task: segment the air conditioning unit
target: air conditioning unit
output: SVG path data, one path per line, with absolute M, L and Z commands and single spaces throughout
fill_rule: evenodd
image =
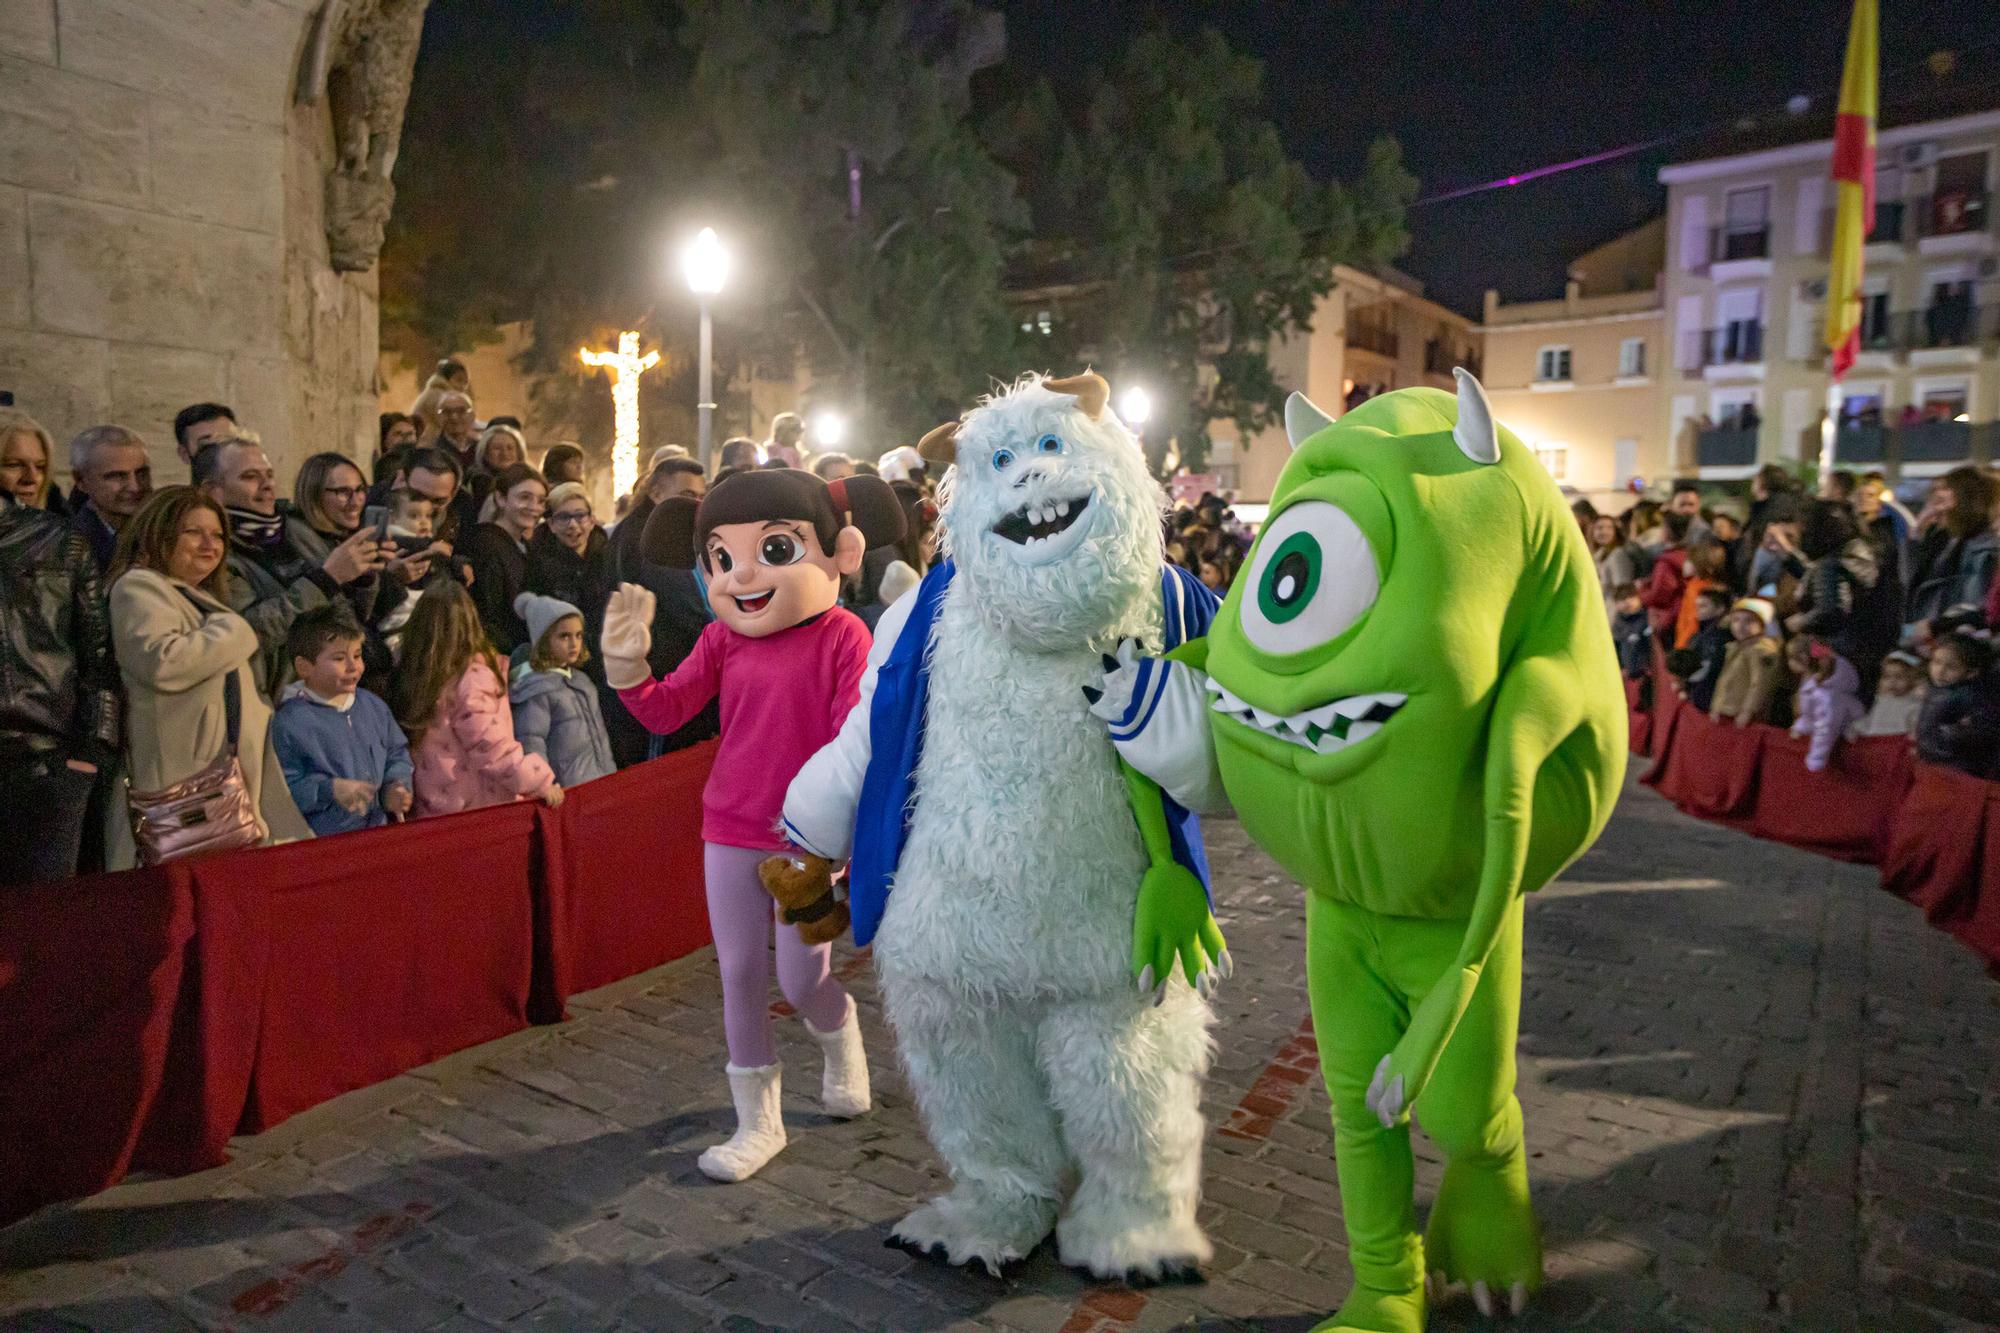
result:
M 1898 163 L 1905 168 L 1920 168 L 1929 166 L 1935 161 L 1937 154 L 1937 145 L 1932 140 L 1902 145 L 1899 150 Z
M 1800 286 L 1801 295 L 1805 299 L 1813 301 L 1824 301 L 1828 288 L 1828 281 L 1825 277 L 1803 281 Z

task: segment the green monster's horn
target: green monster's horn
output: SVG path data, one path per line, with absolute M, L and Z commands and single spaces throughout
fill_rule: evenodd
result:
M 1463 453 L 1475 463 L 1492 464 L 1499 460 L 1500 452 L 1497 431 L 1485 392 L 1475 377 L 1462 368 L 1455 368 L 1458 416 L 1453 432 L 1454 439 Z
M 1301 393 L 1295 391 L 1288 397 L 1285 407 L 1285 428 L 1291 448 L 1295 450 L 1309 438 L 1332 423 L 1332 418 L 1311 402 Z

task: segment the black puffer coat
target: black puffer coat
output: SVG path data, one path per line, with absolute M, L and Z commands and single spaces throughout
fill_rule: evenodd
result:
M 0 499 L 0 760 L 53 751 L 103 766 L 116 756 L 119 740 L 120 704 L 117 673 L 110 646 L 109 619 L 96 561 L 85 538 L 57 516 Z

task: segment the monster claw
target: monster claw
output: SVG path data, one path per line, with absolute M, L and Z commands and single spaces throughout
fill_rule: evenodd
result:
M 1088 703 L 1094 705 L 1103 699 L 1103 690 L 1086 685 L 1080 688 Z
M 1517 1282 L 1511 1285 L 1509 1296 L 1510 1313 L 1517 1317 L 1524 1313 L 1528 1302 L 1528 1292 L 1525 1283 Z
M 1151 992 L 1154 988 L 1154 967 L 1149 963 L 1143 969 L 1137 980 L 1137 989 L 1142 995 Z
M 1163 1003 L 1165 994 L 1167 989 L 1167 983 L 1163 980 L 1158 986 L 1154 994 L 1152 1002 L 1153 1007 L 1158 1007 Z
M 1122 664 L 1113 656 L 1109 654 L 1101 654 L 1103 668 L 1107 675 L 1116 673 L 1122 668 Z
M 1218 961 L 1220 975 L 1223 980 L 1233 979 L 1234 969 L 1233 959 L 1228 949 L 1224 948 L 1221 953 Z
M 1434 1305 L 1442 1303 L 1448 1292 L 1449 1283 L 1442 1270 L 1431 1269 L 1426 1273 L 1425 1286 L 1427 1300 Z
M 1495 1304 L 1489 1288 L 1483 1280 L 1474 1280 L 1471 1289 L 1475 1305 L 1482 1317 L 1491 1318 L 1495 1316 Z

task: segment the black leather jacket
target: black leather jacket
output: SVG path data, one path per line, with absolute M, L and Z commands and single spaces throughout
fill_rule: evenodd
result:
M 96 561 L 84 536 L 58 517 L 0 499 L 0 755 L 56 751 L 101 765 L 115 755 L 119 744 L 120 694 L 110 639 L 108 611 Z

